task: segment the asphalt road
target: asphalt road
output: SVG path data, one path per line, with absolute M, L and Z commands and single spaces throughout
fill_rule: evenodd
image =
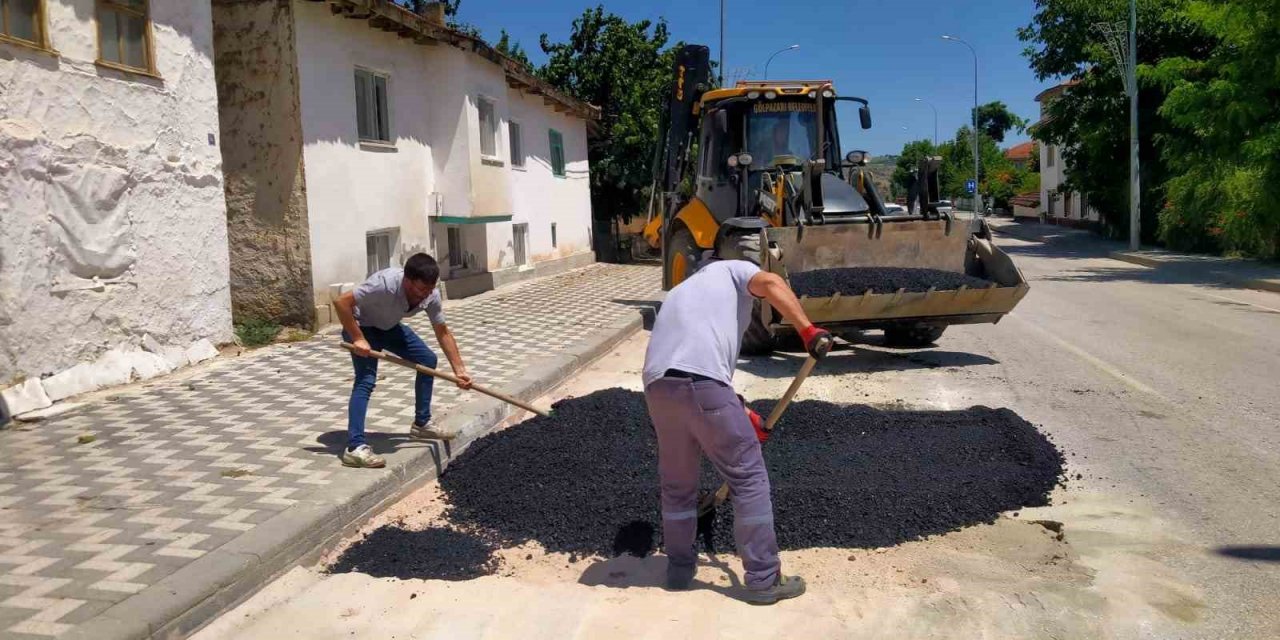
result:
M 784 570 L 805 574 L 812 593 L 774 608 L 751 608 L 733 600 L 734 558 L 712 559 L 699 570 L 700 591 L 672 595 L 656 588 L 666 560 L 622 558 L 583 565 L 529 548 L 507 554 L 501 574 L 463 582 L 381 580 L 358 574 L 324 575 L 314 567 L 299 568 L 205 630 L 199 638 L 299 637 L 770 637 L 806 635 L 811 637 L 1280 638 L 1280 433 L 1280 294 L 1232 288 L 1193 272 L 1149 269 L 1105 258 L 1107 247 L 1084 233 L 1061 232 L 1043 241 L 998 237 L 1033 286 L 1026 300 L 998 325 L 952 326 L 932 349 L 887 349 L 873 332 L 834 352 L 804 385 L 798 397 L 901 408 L 959 409 L 975 405 L 1010 408 L 1051 435 L 1067 457 L 1070 479 L 1049 507 L 1010 512 L 991 524 L 875 551 L 820 549 L 783 553 Z M 647 337 L 641 333 L 552 395 L 560 398 L 618 385 L 639 389 L 639 367 Z M 803 358 L 796 353 L 740 362 L 736 385 L 748 399 L 779 397 Z M 439 524 L 439 493 L 430 486 L 371 522 L 369 528 L 391 521 L 412 529 Z M 786 438 L 785 416 L 774 438 Z

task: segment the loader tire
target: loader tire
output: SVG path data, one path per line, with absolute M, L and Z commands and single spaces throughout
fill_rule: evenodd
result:
M 682 282 L 695 272 L 700 265 L 702 251 L 697 245 L 691 232 L 686 227 L 682 226 L 672 234 L 668 248 L 671 253 L 671 258 L 667 288 L 673 288 Z
M 761 302 L 757 300 L 753 302 L 751 322 L 743 336 L 740 351 L 740 355 L 769 355 L 776 349 L 776 339 L 761 320 Z
M 931 345 L 944 333 L 946 326 L 940 326 L 920 324 L 886 328 L 884 332 L 886 345 L 893 347 L 919 347 Z

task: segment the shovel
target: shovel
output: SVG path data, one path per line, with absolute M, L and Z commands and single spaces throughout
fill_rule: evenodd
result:
M 705 494 L 699 501 L 697 517 L 697 531 L 710 547 L 711 527 L 714 521 L 717 509 L 728 497 L 730 490 L 728 483 L 724 482 L 714 493 Z M 817 364 L 817 358 L 809 356 L 781 399 L 773 408 L 763 427 L 764 432 L 771 432 L 802 384 Z
M 446 380 L 457 384 L 460 380 L 452 374 L 411 362 L 391 354 L 375 350 L 370 352 L 369 357 L 387 361 L 415 370 L 421 373 Z M 511 396 L 473 383 L 469 389 L 484 394 L 543 417 L 550 417 L 551 411 L 537 408 Z M 342 347 L 354 353 L 355 346 L 344 341 L 340 343 Z

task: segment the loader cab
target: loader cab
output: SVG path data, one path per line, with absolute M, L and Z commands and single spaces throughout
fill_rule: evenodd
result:
M 742 82 L 735 88 L 709 91 L 702 98 L 695 194 L 718 223 L 733 217 L 765 215 L 776 226 L 812 221 L 811 211 L 845 214 L 865 214 L 871 207 L 843 178 L 835 92 L 826 80 L 770 83 Z M 789 214 L 774 208 L 762 212 L 762 201 L 773 199 L 773 193 L 800 194 L 806 192 L 814 199 L 806 199 L 804 206 L 773 205 L 787 210 Z M 862 115 L 869 126 L 869 112 Z

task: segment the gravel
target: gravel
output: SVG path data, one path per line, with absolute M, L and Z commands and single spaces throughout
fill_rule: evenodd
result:
M 1007 409 L 976 407 L 960 411 L 903 411 L 812 401 L 793 402 L 764 451 L 772 482 L 776 526 L 781 548 L 888 546 L 993 520 L 1002 512 L 1046 504 L 1062 472 L 1062 457 L 1054 445 L 1032 425 Z M 519 545 L 532 539 L 551 551 L 582 555 L 646 554 L 654 545 L 660 529 L 656 444 L 641 393 L 615 388 L 556 403 L 553 418 L 534 418 L 476 441 L 453 463 L 439 481 L 448 503 L 444 514 L 452 526 L 475 533 L 491 546 Z M 724 506 L 716 523 L 716 540 L 731 545 L 731 506 Z M 711 491 L 720 482 L 707 467 L 702 483 Z M 766 416 L 773 402 L 755 402 L 752 407 Z
M 468 580 L 493 574 L 500 564 L 493 554 L 495 548 L 492 544 L 473 535 L 443 528 L 429 528 L 415 531 L 388 524 L 373 531 L 347 549 L 329 569 L 330 573 L 362 573 L 375 577 L 392 577 L 402 579 Z
M 878 294 L 894 293 L 901 289 L 911 292 L 924 292 L 933 287 L 939 290 L 955 290 L 966 284 L 969 288 L 985 288 L 991 285 L 990 281 L 961 273 L 932 269 L 873 267 L 826 269 L 789 274 L 790 285 L 798 297 L 828 297 L 838 293 L 842 295 L 862 295 L 868 290 Z

